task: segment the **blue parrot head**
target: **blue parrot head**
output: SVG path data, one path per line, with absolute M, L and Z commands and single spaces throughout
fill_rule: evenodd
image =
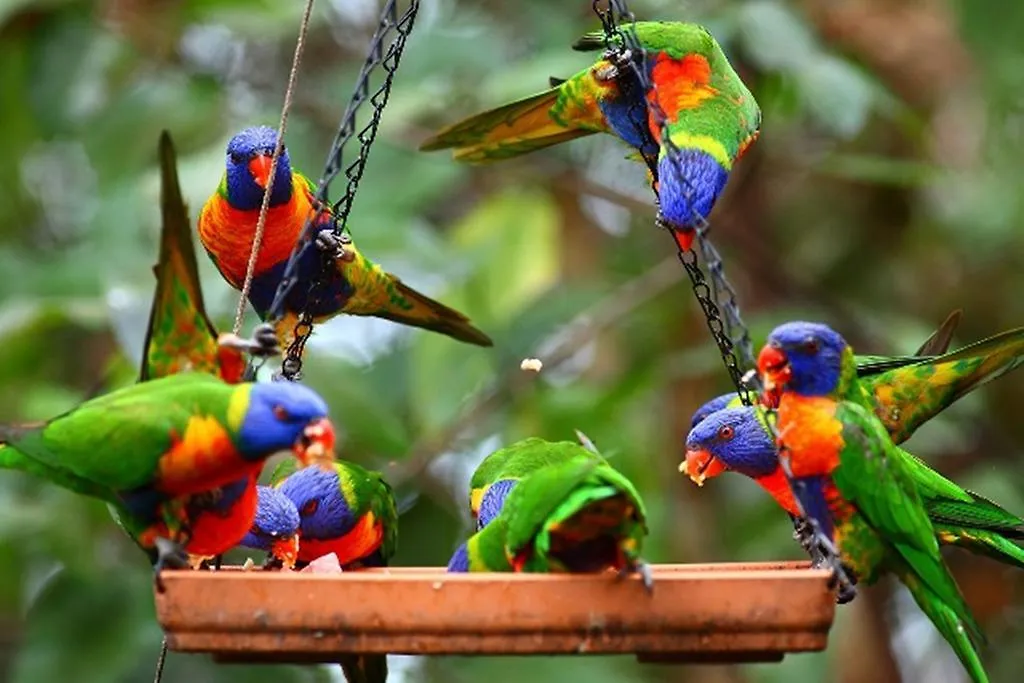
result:
M 822 396 L 830 394 L 837 388 L 840 380 L 843 352 L 848 346 L 842 336 L 824 324 L 807 322 L 791 322 L 775 327 L 758 357 L 758 369 L 770 398 L 784 388 L 805 396 Z
M 729 469 L 753 478 L 765 476 L 772 473 L 778 465 L 776 452 L 770 435 L 758 420 L 754 408 L 743 406 L 722 409 L 709 415 L 692 429 L 687 437 L 685 462 L 681 468 L 700 487 L 706 479 L 712 478 Z
M 298 511 L 300 522 L 300 535 L 301 539 L 330 540 L 339 539 L 354 528 L 358 519 L 344 493 L 344 488 L 338 466 L 327 468 L 311 466 L 299 470 L 280 483 L 276 489 L 289 498 Z
M 272 157 L 277 141 L 277 131 L 267 126 L 245 128 L 229 141 L 226 152 L 226 172 L 227 198 L 230 205 L 238 210 L 255 210 L 260 208 L 270 175 Z M 275 175 L 270 201 L 271 207 L 287 203 L 292 195 L 292 171 L 286 147 L 282 147 Z
M 477 520 L 477 531 L 481 529 L 496 517 L 500 512 L 510 491 L 514 488 L 518 481 L 513 479 L 503 479 L 495 482 L 489 486 L 481 498 Z
M 258 461 L 280 451 L 290 449 L 299 460 L 305 464 L 321 459 L 327 453 L 333 454 L 335 442 L 335 430 L 328 416 L 328 408 L 325 402 L 315 391 L 298 383 L 282 381 L 280 382 L 247 384 L 239 385 L 235 391 L 248 393 L 248 402 L 239 428 L 236 442 L 241 455 L 245 460 Z M 246 393 L 238 393 L 237 397 L 243 397 Z M 232 409 L 237 404 L 233 398 Z
M 739 402 L 739 395 L 732 391 L 732 393 L 724 394 L 708 401 L 695 411 L 691 419 L 691 430 L 698 424 L 711 414 L 719 411 L 727 407 L 734 401 Z
M 262 486 L 257 486 L 257 509 L 252 527 L 239 544 L 245 547 L 267 551 L 280 560 L 289 568 L 294 567 L 297 558 L 299 541 L 298 534 L 300 523 L 299 514 L 291 500 L 273 488 Z

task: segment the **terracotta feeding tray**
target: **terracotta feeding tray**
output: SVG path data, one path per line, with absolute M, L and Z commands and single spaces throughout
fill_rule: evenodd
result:
M 828 587 L 828 573 L 803 563 L 737 563 L 653 566 L 654 594 L 648 595 L 637 576 L 620 581 L 609 575 L 447 574 L 443 568 L 393 568 L 331 575 L 223 569 L 219 572 L 168 571 L 161 574 L 167 591 L 156 595 L 156 612 L 171 651 L 212 653 L 220 662 L 332 663 L 340 652 L 387 653 L 429 655 L 564 654 L 636 654 L 641 661 L 686 662 L 780 661 L 785 653 L 824 650 L 834 614 L 834 594 Z

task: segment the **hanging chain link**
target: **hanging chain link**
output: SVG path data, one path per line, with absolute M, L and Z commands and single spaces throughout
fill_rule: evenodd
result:
M 777 415 L 775 409 L 756 399 L 763 389 L 756 369 L 751 335 L 740 314 L 735 289 L 725 276 L 723 259 L 708 237 L 711 226 L 704 217 L 694 211 L 693 227 L 697 246 L 710 274 L 706 277 L 694 250 L 683 250 L 677 240 L 678 257 L 690 278 L 693 290 L 730 376 L 744 405 L 753 407 L 764 420 L 774 442 L 778 444 Z M 599 0 L 593 0 L 592 7 L 601 21 L 605 34 L 606 56 L 620 69 L 618 79 L 623 96 L 634 99 L 637 85 L 646 101 L 647 116 L 633 116 L 633 123 L 645 144 L 653 141 L 650 121 L 660 129 L 661 150 L 692 193 L 693 187 L 682 172 L 680 152 L 666 130 L 667 118 L 658 100 L 656 86 L 648 76 L 646 52 L 636 36 L 636 16 L 628 9 L 626 0 L 607 0 L 608 10 L 599 9 Z M 779 462 L 792 489 L 799 517 L 794 522 L 796 536 L 818 566 L 828 563 L 841 587 L 841 601 L 849 600 L 853 584 L 841 563 L 833 540 L 823 533 L 817 520 L 807 515 L 801 499 L 805 483 L 793 477 L 788 451 L 782 447 L 779 451 Z M 658 197 L 658 177 L 656 164 L 652 164 L 648 154 L 643 154 L 653 178 L 652 188 Z M 670 231 L 675 229 L 658 212 L 657 225 Z
M 285 304 L 294 287 L 299 284 L 298 266 L 310 248 L 315 249 L 316 234 L 329 223 L 331 232 L 338 241 L 340 250 L 349 241 L 347 219 L 368 159 L 404 48 L 419 8 L 419 0 L 412 0 L 405 12 L 399 15 L 396 0 L 388 0 L 382 8 L 379 22 L 329 153 L 323 172 L 318 182 L 312 209 L 288 260 L 267 316 L 269 320 L 278 321 L 282 318 Z M 301 378 L 302 357 L 305 346 L 313 330 L 314 318 L 310 311 L 317 307 L 318 298 L 329 278 L 336 254 L 324 253 L 317 274 L 310 280 L 306 302 L 292 331 L 293 339 L 285 351 L 281 374 L 284 379 L 295 381 Z M 327 198 L 330 184 L 343 172 L 347 180 L 345 192 L 339 200 L 330 205 Z M 356 118 L 361 106 L 369 100 L 373 113 L 365 126 L 356 134 Z M 360 146 L 355 160 L 346 167 L 343 162 L 345 146 L 355 136 Z M 385 76 L 380 86 L 370 96 L 370 77 L 378 66 L 384 70 Z M 254 375 L 256 369 L 250 365 L 249 372 Z M 324 212 L 330 210 L 330 217 L 326 218 Z M 392 33 L 391 42 L 384 46 Z
M 734 288 L 725 275 L 723 260 L 707 235 L 711 227 L 704 217 L 694 211 L 693 228 L 700 255 L 706 263 L 710 278 L 701 267 L 697 252 L 677 247 L 678 257 L 691 281 L 692 288 L 733 384 L 745 405 L 752 405 L 754 401 L 750 391 L 742 380 L 744 369 L 754 366 L 753 348 L 750 333 L 739 312 Z M 619 69 L 619 84 L 625 98 L 632 102 L 631 119 L 645 147 L 656 147 L 649 120 L 659 127 L 661 143 L 665 156 L 685 183 L 690 184 L 681 170 L 680 151 L 668 134 L 666 116 L 657 97 L 657 88 L 648 75 L 646 52 L 636 37 L 636 19 L 624 0 L 607 0 L 608 9 L 601 9 L 599 0 L 593 0 L 592 7 L 601 22 L 605 35 L 606 55 Z M 654 154 L 640 150 L 652 175 L 652 188 L 658 196 L 657 160 Z M 662 218 L 659 211 L 657 226 L 670 231 L 675 229 Z

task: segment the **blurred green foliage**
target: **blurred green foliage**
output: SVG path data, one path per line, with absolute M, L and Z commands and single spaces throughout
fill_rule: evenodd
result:
M 398 565 L 443 564 L 465 531 L 467 476 L 480 457 L 502 443 L 532 435 L 562 440 L 583 429 L 641 489 L 651 514 L 651 561 L 709 561 L 800 557 L 787 520 L 751 483 L 730 475 L 698 491 L 675 473 L 691 410 L 729 385 L 665 236 L 651 228 L 653 209 L 642 169 L 609 139 L 590 139 L 489 167 L 472 168 L 414 149 L 427 132 L 470 113 L 540 89 L 551 75 L 566 76 L 587 63 L 567 45 L 597 24 L 587 2 L 424 0 L 352 213 L 351 225 L 363 251 L 409 282 L 467 313 L 497 341 L 490 351 L 376 320 L 340 318 L 316 330 L 305 380 L 325 395 L 344 430 L 344 457 L 387 469 L 403 497 L 420 496 L 403 520 Z M 1023 4 L 979 0 L 967 3 L 856 0 L 838 10 L 825 1 L 634 0 L 638 17 L 701 21 L 718 36 L 765 110 L 763 136 L 739 168 L 711 222 L 757 340 L 781 320 L 799 317 L 830 321 L 863 352 L 907 352 L 954 307 L 966 309 L 958 345 L 1024 321 L 1024 208 L 1017 166 L 1024 153 Z M 170 129 L 178 148 L 182 183 L 193 217 L 220 177 L 226 139 L 245 124 L 276 124 L 301 9 L 298 3 L 226 0 L 75 2 L 68 0 L 0 0 L 0 189 L 0 419 L 36 419 L 66 410 L 94 391 L 134 381 L 151 294 L 158 233 L 156 143 L 160 129 Z M 0 680 L 27 683 L 148 681 L 161 637 L 153 616 L 149 566 L 110 520 L 105 507 L 11 472 L 0 477 Z M 782 664 L 728 667 L 642 667 L 631 658 L 395 659 L 392 681 L 728 681 L 775 682 L 961 680 L 958 666 L 906 597 L 882 586 L 840 611 L 827 653 L 788 657 Z M 962 401 L 911 440 L 910 449 L 1014 510 L 1023 511 L 1021 380 L 1015 374 Z M 294 163 L 316 178 L 376 22 L 376 1 L 319 1 L 286 138 Z M 993 681 L 1008 681 L 1024 662 L 1021 579 L 991 563 L 953 554 L 953 565 L 993 642 L 986 655 Z M 334 668 L 215 666 L 208 658 L 170 654 L 164 681 L 330 681 Z M 237 297 L 201 259 L 207 305 L 226 329 Z M 518 361 L 553 350 L 565 360 L 525 380 Z

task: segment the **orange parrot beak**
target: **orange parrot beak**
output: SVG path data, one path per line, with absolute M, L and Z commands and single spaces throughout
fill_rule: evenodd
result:
M 767 344 L 762 349 L 758 357 L 758 371 L 761 376 L 764 387 L 764 394 L 761 401 L 768 407 L 776 407 L 782 390 L 791 379 L 792 371 L 785 353 L 778 346 Z
M 249 171 L 255 181 L 261 188 L 266 189 L 270 175 L 272 161 L 270 156 L 259 154 L 249 161 L 248 166 Z
M 307 466 L 314 463 L 325 464 L 333 461 L 336 437 L 333 425 L 328 418 L 324 417 L 308 423 L 300 437 L 293 447 L 294 456 L 303 464 Z
M 284 567 L 288 569 L 293 569 L 298 558 L 299 544 L 299 538 L 296 533 L 288 537 L 278 539 L 272 544 L 271 551 L 272 556 L 282 561 Z
M 722 461 L 714 456 L 708 450 L 695 448 L 687 449 L 684 460 L 679 466 L 679 471 L 687 475 L 698 487 L 702 487 L 707 479 L 717 477 L 728 469 Z

